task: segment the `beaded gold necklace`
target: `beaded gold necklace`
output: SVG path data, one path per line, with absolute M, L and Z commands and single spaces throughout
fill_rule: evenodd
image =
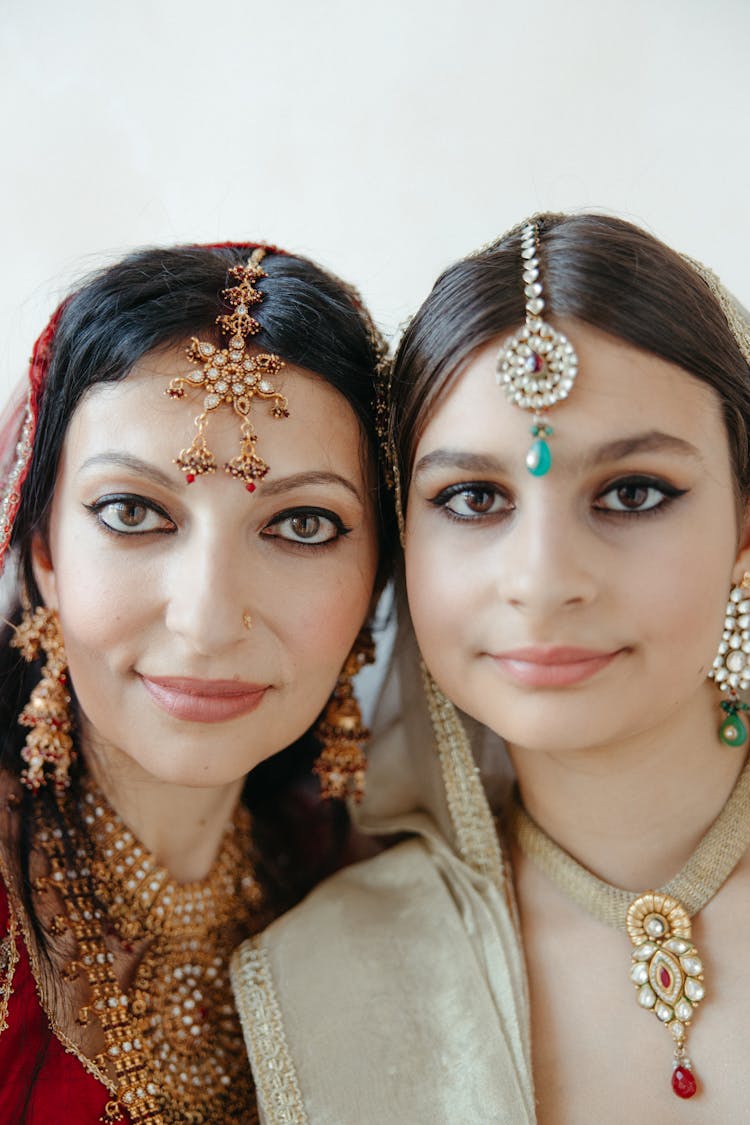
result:
M 703 964 L 691 939 L 691 918 L 717 894 L 750 846 L 750 757 L 724 806 L 679 873 L 662 888 L 637 894 L 614 886 L 596 877 L 553 841 L 525 810 L 515 789 L 509 811 L 508 828 L 523 853 L 570 899 L 598 920 L 629 935 L 632 945 L 630 976 L 641 1008 L 652 1011 L 671 1033 L 674 1044 L 672 1088 L 677 1097 L 690 1098 L 697 1092 L 697 1081 L 686 1048 L 687 1030 L 705 993 Z
M 38 820 L 35 837 L 47 861 L 47 872 L 35 881 L 35 891 L 53 896 L 63 907 L 50 924 L 53 934 L 69 933 L 75 941 L 75 954 L 62 972 L 65 980 L 85 979 L 88 996 L 77 1015 L 78 1025 L 100 1024 L 105 1049 L 93 1059 L 113 1092 L 102 1119 L 107 1122 L 121 1121 L 126 1112 L 132 1125 L 211 1125 L 233 1120 L 257 1122 L 255 1096 L 240 1026 L 232 998 L 227 962 L 235 945 L 262 925 L 262 892 L 254 871 L 249 813 L 242 806 L 226 834 L 210 875 L 203 882 L 180 884 L 146 851 L 90 782 L 84 783 L 77 813 L 66 817 L 76 867 L 71 871 L 60 828 Z M 124 990 L 115 973 L 112 937 L 137 963 L 131 986 Z M 84 832 L 75 827 L 82 819 Z

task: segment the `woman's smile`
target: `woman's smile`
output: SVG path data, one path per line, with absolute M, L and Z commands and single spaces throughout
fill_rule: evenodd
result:
M 210 680 L 181 677 L 154 677 L 141 674 L 141 681 L 150 698 L 157 706 L 175 718 L 191 722 L 213 723 L 226 721 L 256 710 L 262 702 L 270 686 L 230 680 Z

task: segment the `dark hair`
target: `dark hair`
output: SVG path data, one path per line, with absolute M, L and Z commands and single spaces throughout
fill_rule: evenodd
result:
M 34 534 L 44 527 L 51 503 L 66 431 L 78 404 L 91 386 L 125 379 L 136 362 L 148 352 L 184 343 L 192 334 L 217 339 L 216 317 L 232 309 L 221 300 L 220 291 L 233 284 L 228 269 L 246 262 L 252 247 L 244 244 L 209 247 L 193 246 L 140 250 L 92 276 L 65 303 L 51 344 L 50 361 L 41 401 L 33 454 L 13 531 L 12 546 L 32 601 L 38 595 L 31 570 L 31 546 Z M 252 343 L 294 365 L 317 373 L 348 400 L 360 423 L 364 458 L 375 486 L 373 500 L 380 537 L 382 583 L 391 557 L 392 521 L 379 479 L 374 409 L 375 374 L 382 355 L 382 345 L 355 291 L 307 259 L 272 251 L 262 261 L 267 276 L 256 284 L 264 299 L 252 311 L 261 328 Z M 284 808 L 293 816 L 300 805 L 289 801 L 290 785 L 310 764 L 320 749 L 309 731 L 291 747 L 253 770 L 244 798 L 254 810 L 260 834 L 289 850 L 289 841 L 283 839 Z M 0 764 L 15 775 L 20 774 L 25 733 L 16 718 L 40 677 L 40 664 L 26 665 L 9 643 L 13 632 L 8 627 L 0 639 Z M 31 835 L 30 801 L 46 803 L 50 816 L 60 817 L 57 799 L 49 786 L 35 796 L 23 795 L 19 860 L 27 886 Z M 322 833 L 333 844 L 346 825 L 342 807 L 323 818 Z M 28 894 L 27 907 L 41 945 L 45 946 Z M 306 887 L 302 879 L 290 893 L 296 898 Z M 291 862 L 287 866 L 290 884 L 297 877 Z M 75 786 L 80 774 L 80 762 L 71 775 Z M 10 618 L 18 622 L 21 606 L 16 606 Z M 312 882 L 323 872 L 306 872 Z
M 545 316 L 576 319 L 676 364 L 713 387 L 721 398 L 738 498 L 750 496 L 750 371 L 719 303 L 706 282 L 686 259 L 637 226 L 610 216 L 583 214 L 538 216 L 541 274 L 544 288 Z M 525 317 L 521 267 L 521 230 L 520 226 L 498 242 L 455 263 L 442 274 L 404 334 L 396 354 L 391 385 L 390 442 L 396 453 L 405 503 L 415 451 L 429 414 L 480 346 L 521 326 Z

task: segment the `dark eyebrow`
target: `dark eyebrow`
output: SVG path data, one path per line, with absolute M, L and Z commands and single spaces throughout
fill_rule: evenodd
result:
M 277 479 L 267 479 L 259 484 L 264 494 L 273 496 L 306 485 L 331 484 L 343 487 L 353 494 L 359 502 L 363 503 L 362 495 L 351 481 L 337 473 L 331 471 L 317 470 L 306 472 L 301 472 Z
M 362 497 L 352 482 L 335 472 L 319 470 L 301 472 L 282 478 L 262 481 L 259 485 L 265 495 L 273 496 L 305 485 L 334 484 L 345 488 L 354 495 L 359 502 L 363 503 Z M 79 473 L 98 465 L 114 465 L 128 469 L 153 481 L 164 487 L 175 488 L 175 477 L 169 475 L 153 464 L 127 453 L 114 451 L 95 455 L 87 459 L 79 469 Z
M 596 465 L 604 461 L 620 460 L 634 453 L 663 452 L 672 452 L 703 461 L 700 452 L 694 445 L 682 438 L 659 431 L 649 431 L 644 433 L 618 439 L 595 448 L 586 459 L 587 464 Z
M 174 487 L 175 480 L 156 466 L 128 453 L 112 451 L 95 455 L 87 459 L 78 470 L 79 474 L 90 468 L 100 465 L 113 465 L 128 469 L 140 475 L 144 476 L 165 487 Z
M 672 452 L 701 462 L 702 458 L 698 449 L 685 439 L 659 431 L 650 431 L 618 439 L 594 448 L 587 453 L 584 460 L 584 467 L 595 467 L 604 462 L 621 460 L 635 453 Z M 441 448 L 433 451 L 421 457 L 414 468 L 414 477 L 433 469 L 450 469 L 482 474 L 505 474 L 508 470 L 507 463 L 491 454 Z
M 457 469 L 474 473 L 501 474 L 507 471 L 507 466 L 497 458 L 488 454 L 477 454 L 460 450 L 438 449 L 421 457 L 415 466 L 414 473 L 415 477 L 422 473 L 436 468 L 441 469 Z

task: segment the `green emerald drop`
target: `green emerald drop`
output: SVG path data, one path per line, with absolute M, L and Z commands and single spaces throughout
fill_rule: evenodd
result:
M 547 441 L 543 438 L 538 438 L 532 444 L 526 456 L 526 466 L 529 472 L 535 476 L 544 476 L 549 471 L 552 461 L 550 450 Z
M 744 744 L 747 739 L 747 729 L 741 718 L 735 713 L 730 713 L 721 725 L 719 731 L 720 738 L 726 745 L 735 746 L 740 746 Z

